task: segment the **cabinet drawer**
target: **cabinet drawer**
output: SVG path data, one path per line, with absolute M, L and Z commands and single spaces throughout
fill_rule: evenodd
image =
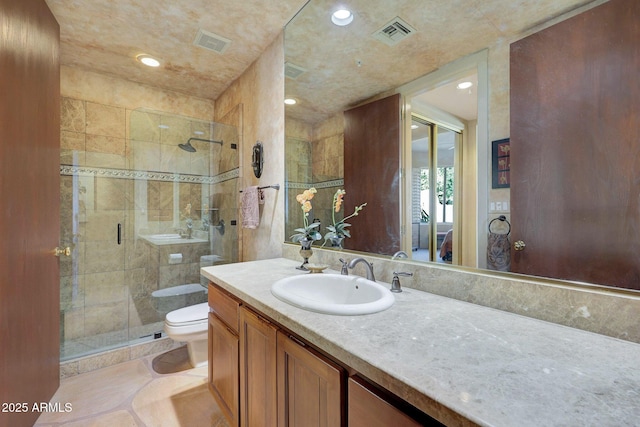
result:
M 351 377 L 348 381 L 348 427 L 385 427 L 389 426 L 400 427 L 419 427 L 424 425 L 433 426 L 440 426 L 441 424 L 430 418 L 422 422 L 417 421 L 395 406 L 376 390 L 361 379 L 357 377 Z
M 239 308 L 241 303 L 225 291 L 210 281 L 208 291 L 208 300 L 211 310 L 237 334 L 239 330 Z

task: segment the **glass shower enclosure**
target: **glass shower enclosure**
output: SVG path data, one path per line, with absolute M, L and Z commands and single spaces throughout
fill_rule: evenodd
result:
M 236 227 L 238 187 L 238 132 L 234 126 L 148 110 L 126 110 L 124 148 L 118 153 L 113 153 L 114 140 L 101 135 L 92 135 L 90 127 L 86 125 L 84 135 L 72 134 L 74 138 L 84 137 L 85 145 L 71 147 L 63 142 L 61 160 L 61 242 L 72 249 L 72 256 L 61 260 L 61 360 L 68 360 L 162 336 L 164 316 L 171 310 L 206 301 L 206 282 L 200 275 L 200 267 L 238 261 L 238 240 Z M 91 108 L 88 101 L 63 99 L 63 116 L 66 104 L 75 104 L 75 111 Z

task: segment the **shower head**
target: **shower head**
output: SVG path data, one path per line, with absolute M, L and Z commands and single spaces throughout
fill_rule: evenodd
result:
M 178 147 L 182 149 L 183 150 L 190 152 L 196 152 L 196 148 L 191 145 L 191 140 L 215 143 L 222 145 L 223 145 L 223 141 L 210 140 L 192 137 L 193 138 L 189 138 L 186 144 L 178 144 Z
M 185 143 L 187 144 L 178 144 L 178 147 L 182 149 L 183 150 L 190 152 L 196 152 L 196 149 L 192 146 L 190 142 Z

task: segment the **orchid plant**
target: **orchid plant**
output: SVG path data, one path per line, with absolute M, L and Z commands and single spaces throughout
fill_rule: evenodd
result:
M 303 214 L 303 228 L 298 228 L 294 230 L 299 232 L 291 236 L 291 241 L 295 243 L 299 242 L 304 239 L 311 241 L 319 240 L 323 237 L 317 229 L 321 223 L 315 223 L 309 224 L 309 213 L 312 209 L 311 200 L 317 192 L 316 188 L 312 187 L 296 196 L 296 200 L 300 203 Z
M 348 229 L 346 228 L 351 226 L 351 224 L 344 222 L 348 219 L 358 215 L 361 210 L 368 204 L 366 203 L 356 206 L 352 214 L 345 217 L 340 220 L 336 221 L 335 214 L 341 211 L 345 193 L 346 195 L 346 190 L 342 189 L 338 189 L 334 195 L 333 199 L 332 220 L 333 224 L 326 227 L 329 231 L 324 237 L 325 241 L 323 247 L 328 241 L 339 238 L 351 237 Z

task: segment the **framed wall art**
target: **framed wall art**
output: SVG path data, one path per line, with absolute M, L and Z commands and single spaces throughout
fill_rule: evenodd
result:
M 497 140 L 492 142 L 492 188 L 510 188 L 510 138 L 505 139 Z

